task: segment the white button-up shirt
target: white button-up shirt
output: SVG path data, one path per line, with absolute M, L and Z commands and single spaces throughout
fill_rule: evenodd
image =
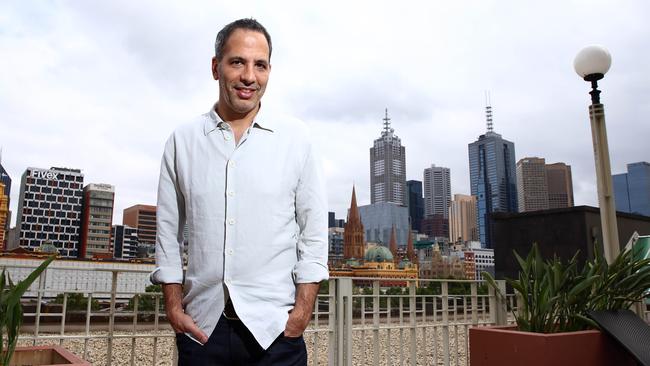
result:
M 271 120 L 259 113 L 236 146 L 233 130 L 212 110 L 194 121 L 177 129 L 167 141 L 162 161 L 158 192 L 157 217 L 156 268 L 151 277 L 153 283 L 183 283 L 183 309 L 208 336 L 212 333 L 222 313 L 226 300 L 230 298 L 239 317 L 264 349 L 268 348 L 285 328 L 289 311 L 295 305 L 295 284 L 317 282 L 328 279 L 327 258 L 327 207 L 322 170 L 310 141 L 306 127 L 303 123 L 286 118 Z M 184 277 L 182 265 L 184 223 L 189 227 L 187 270 Z

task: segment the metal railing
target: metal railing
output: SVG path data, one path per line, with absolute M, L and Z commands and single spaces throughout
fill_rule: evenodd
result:
M 445 365 L 468 365 L 468 331 L 470 327 L 505 323 L 509 321 L 506 312 L 506 303 L 495 296 L 493 292 L 479 294 L 480 281 L 400 279 L 406 287 L 382 287 L 388 280 L 373 278 L 336 278 L 329 291 L 335 293 L 335 310 L 333 314 L 336 320 L 333 335 L 334 340 L 326 363 L 332 365 L 436 365 L 441 363 Z M 513 296 L 508 296 L 506 300 L 514 307 L 515 302 Z M 320 364 L 318 360 L 312 356 L 313 365 Z M 449 291 L 453 286 L 456 291 Z
M 469 365 L 469 327 L 514 323 L 508 309 L 516 309 L 516 298 L 509 294 L 504 301 L 479 281 L 407 279 L 348 278 L 332 278 L 318 297 L 311 322 L 305 333 L 310 365 Z M 110 275 L 110 288 L 96 291 L 92 289 L 67 289 L 59 294 L 59 304 L 53 305 L 52 281 L 45 279 L 62 268 L 49 268 L 30 289 L 31 299 L 26 303 L 23 330 L 19 343 L 25 345 L 60 344 L 95 365 L 174 365 L 176 358 L 175 336 L 165 317 L 164 304 L 161 292 L 125 291 L 123 286 L 118 286 L 123 277 L 147 276 L 149 272 L 145 270 L 100 269 Z M 73 303 L 81 297 L 85 299 L 85 308 L 72 311 Z M 99 304 L 95 299 L 101 299 L 104 304 Z M 498 284 L 505 290 L 504 282 Z

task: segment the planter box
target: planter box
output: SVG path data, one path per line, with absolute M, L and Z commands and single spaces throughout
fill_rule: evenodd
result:
M 515 326 L 499 326 L 495 327 L 478 327 L 470 328 L 469 335 L 470 360 L 471 366 L 512 365 L 524 365 L 528 366 L 545 365 L 636 365 L 636 363 L 621 346 L 608 336 L 596 330 L 546 334 L 517 331 Z
M 28 365 L 32 366 L 43 365 L 57 366 L 62 365 L 85 366 L 90 366 L 91 364 L 83 360 L 67 350 L 63 347 L 54 345 L 55 346 L 41 346 L 17 347 L 10 362 L 10 366 L 21 366 Z

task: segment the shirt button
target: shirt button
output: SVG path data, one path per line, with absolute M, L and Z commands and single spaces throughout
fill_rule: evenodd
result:
M 235 223 L 235 219 L 229 219 L 228 223 L 231 225 L 234 225 Z
M 234 249 L 228 249 L 227 252 L 229 255 L 232 255 L 234 251 L 232 250 Z
M 224 138 L 227 142 L 228 141 L 232 138 L 228 135 L 225 135 Z
M 233 197 L 235 193 L 233 190 L 228 191 L 228 196 Z
M 235 161 L 231 160 L 230 162 L 229 160 L 229 166 L 232 168 L 234 168 L 236 165 Z

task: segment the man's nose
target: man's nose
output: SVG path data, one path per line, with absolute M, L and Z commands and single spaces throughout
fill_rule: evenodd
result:
M 252 65 L 246 65 L 240 76 L 241 81 L 247 84 L 249 84 L 254 83 L 256 79 L 254 71 L 254 66 Z

